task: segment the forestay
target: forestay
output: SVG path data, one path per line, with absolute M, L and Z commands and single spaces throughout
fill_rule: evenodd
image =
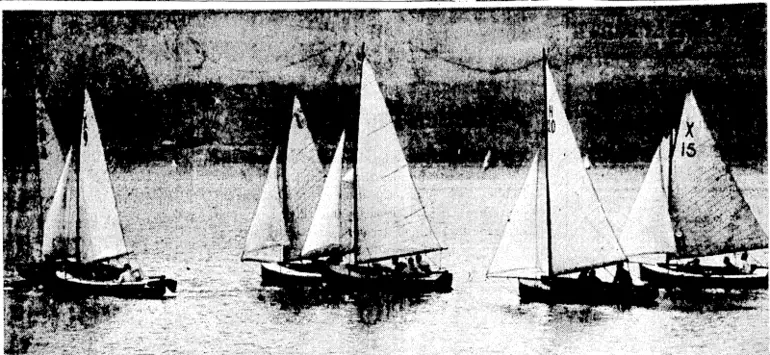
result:
M 316 146 L 307 127 L 307 123 L 298 100 L 295 97 L 294 101 L 292 122 L 289 133 L 286 153 L 284 182 L 286 186 L 286 206 L 289 210 L 285 212 L 287 230 L 289 234 L 289 239 L 292 246 L 291 258 L 298 258 L 304 243 L 323 188 L 324 174 L 323 168 L 318 157 Z
M 683 113 L 672 154 L 671 199 L 671 208 L 675 234 L 682 236 L 676 238 L 678 256 L 685 257 L 713 255 L 768 247 L 768 239 L 741 193 L 732 175 L 716 150 L 714 140 L 706 125 L 692 93 L 686 97 Z
M 358 263 L 388 258 L 395 255 L 406 255 L 443 249 L 433 234 L 416 189 L 411 178 L 408 166 L 383 96 L 376 81 L 374 73 L 368 61 L 364 60 L 362 66 L 360 95 L 361 99 L 358 139 L 357 166 L 356 166 L 358 209 Z
M 584 268 L 604 265 L 626 259 L 600 203 L 591 181 L 583 166 L 583 162 L 573 133 L 558 95 L 551 72 L 545 65 L 548 118 L 547 125 L 548 182 L 550 189 L 551 217 L 552 263 L 553 273 L 557 275 Z
M 85 117 L 83 124 L 79 153 L 79 185 L 80 229 L 79 234 L 81 239 L 80 248 L 82 262 L 89 262 L 116 257 L 128 253 L 125 243 L 119 219 L 116 201 L 110 179 L 102 144 L 90 97 L 86 91 L 85 96 Z
M 343 253 L 351 248 L 350 243 L 343 243 L 341 239 L 341 217 L 340 204 L 342 169 L 342 164 L 345 140 L 345 133 L 343 132 L 334 155 L 333 160 L 330 166 L 320 199 L 305 242 L 302 249 L 301 256 L 307 258 L 311 258 L 329 255 L 336 252 Z
M 281 262 L 283 246 L 290 244 L 287 236 L 282 211 L 283 207 L 279 187 L 278 166 L 277 162 L 279 153 L 277 148 L 270 164 L 253 219 L 249 228 L 244 249 L 240 260 L 248 260 L 268 262 Z
M 501 241 L 487 273 L 488 277 L 510 277 L 535 278 L 548 274 L 546 202 L 545 184 L 546 184 L 543 162 L 537 153 L 532 161 L 523 185 L 506 224 Z
M 668 189 L 667 179 L 669 172 L 669 160 L 670 142 L 669 138 L 665 137 L 655 152 L 638 195 L 626 220 L 624 229 L 619 235 L 619 240 L 626 255 L 635 256 L 646 254 L 667 253 L 672 253 L 676 252 L 673 236 L 674 234 L 671 219 L 669 214 Z

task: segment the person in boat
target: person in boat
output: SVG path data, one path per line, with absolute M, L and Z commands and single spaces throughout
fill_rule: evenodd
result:
M 704 273 L 704 269 L 700 263 L 700 258 L 696 258 L 692 260 L 685 264 L 686 269 L 690 272 L 695 273 Z
M 413 257 L 409 257 L 408 260 L 406 272 L 409 275 L 413 276 L 417 276 L 421 274 L 422 273 L 415 263 L 415 261 Z
M 602 281 L 596 276 L 596 273 L 594 269 L 587 269 L 582 271 L 578 279 L 579 280 L 586 283 L 598 283 Z
M 748 260 L 748 253 L 744 251 L 740 259 L 737 263 L 736 267 L 740 270 L 739 271 L 745 274 L 751 274 L 754 270 L 753 271 L 754 268 Z
M 406 264 L 400 261 L 398 257 L 393 257 L 391 261 L 393 265 L 393 274 L 396 275 L 401 275 L 405 274 L 407 268 Z
M 422 260 L 422 255 L 418 253 L 415 257 L 416 259 L 416 263 L 419 270 L 424 274 L 431 274 L 432 272 L 430 265 L 426 262 Z
M 133 282 L 142 281 L 145 277 L 143 271 L 139 268 L 133 268 L 129 263 L 125 263 L 123 267 L 123 272 L 119 275 L 118 279 L 118 283 Z
M 735 266 L 731 261 L 729 257 L 730 256 L 725 256 L 723 260 L 724 266 L 726 273 L 738 273 L 739 271 L 738 267 Z
M 626 285 L 632 285 L 632 279 L 630 273 L 626 270 L 623 262 L 618 262 L 616 265 L 616 271 L 613 283 L 617 284 Z

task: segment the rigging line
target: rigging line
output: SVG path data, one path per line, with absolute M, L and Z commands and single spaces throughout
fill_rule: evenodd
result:
M 307 62 L 331 51 L 339 45 L 333 45 L 325 48 L 317 52 L 293 61 L 291 61 L 287 64 L 281 67 L 273 69 L 265 70 L 258 70 L 246 69 L 235 67 L 221 63 L 218 59 L 211 58 L 210 62 L 218 66 L 227 68 L 227 69 L 242 73 L 255 74 L 265 74 L 270 72 L 274 72 L 278 70 L 285 69 Z
M 431 51 L 421 48 L 415 48 L 419 51 L 429 56 L 433 59 L 435 59 L 472 71 L 494 75 L 508 73 L 520 72 L 540 63 L 542 63 L 543 59 L 539 58 L 526 63 L 516 68 L 497 68 L 489 69 L 476 67 L 457 61 L 441 57 Z

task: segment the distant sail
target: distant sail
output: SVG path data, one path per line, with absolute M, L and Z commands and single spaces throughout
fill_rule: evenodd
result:
M 115 196 L 110 179 L 99 131 L 89 95 L 86 91 L 84 107 L 85 112 L 79 152 L 79 193 L 81 252 L 81 259 L 83 263 L 116 257 L 128 253 L 120 224 Z
M 76 214 L 77 210 L 75 173 L 72 162 L 72 150 L 71 148 L 65 159 L 56 188 L 44 217 L 42 252 L 45 257 L 63 258 L 74 257 L 76 252 L 75 244 L 77 235 L 76 230 Z
M 492 151 L 490 150 L 489 149 L 487 153 L 485 156 L 484 161 L 482 166 L 483 170 L 487 170 L 490 166 L 491 157 L 492 155 Z
M 292 245 L 291 258 L 298 258 L 310 227 L 323 187 L 324 179 L 324 171 L 319 159 L 316 147 L 308 128 L 307 123 L 298 100 L 295 97 L 294 102 L 292 119 L 287 146 L 285 166 L 286 175 L 284 180 L 286 185 L 288 213 L 287 227 Z
M 618 237 L 625 253 L 629 256 L 660 253 L 675 253 L 676 249 L 673 237 L 674 233 L 669 213 L 667 177 L 669 173 L 669 150 L 670 143 L 669 138 L 665 137 L 656 151 L 640 190 L 626 221 L 623 230 Z
M 547 158 L 551 203 L 551 228 L 553 273 L 558 275 L 583 268 L 605 265 L 626 259 L 599 200 L 592 183 L 583 165 L 578 146 L 557 92 L 551 72 L 546 65 L 546 81 L 548 112 L 548 131 Z
M 341 238 L 341 215 L 340 206 L 342 162 L 345 140 L 345 133 L 343 132 L 339 142 L 332 162 L 330 166 L 321 196 L 306 240 L 301 253 L 302 257 L 311 257 L 323 256 L 335 252 L 349 251 L 352 246 L 347 243 L 343 244 Z
M 545 187 L 546 183 L 542 161 L 537 154 L 532 161 L 526 178 L 506 224 L 500 244 L 487 273 L 488 277 L 512 277 L 535 278 L 548 274 L 547 243 L 545 196 Z
M 270 163 L 255 214 L 247 234 L 245 247 L 241 259 L 266 262 L 277 262 L 282 260 L 283 246 L 290 244 L 287 236 L 282 211 L 281 195 L 279 190 L 278 163 L 278 148 Z
M 51 199 L 55 193 L 64 164 L 64 158 L 60 144 L 55 135 L 50 118 L 42 105 L 42 100 L 36 89 L 35 93 L 38 104 L 37 120 L 38 122 L 37 133 L 38 137 L 39 171 L 40 175 L 41 195 L 43 199 L 43 211 L 47 210 Z
M 426 214 L 412 180 L 406 160 L 383 96 L 376 81 L 374 73 L 368 61 L 364 60 L 362 67 L 360 95 L 361 99 L 359 123 L 357 160 L 358 212 L 359 225 L 358 262 L 365 262 L 385 259 L 395 255 L 404 255 L 443 249 L 431 230 Z
M 680 257 L 713 255 L 768 247 L 768 238 L 745 200 L 732 175 L 716 150 L 714 140 L 706 125 L 692 93 L 686 97 L 683 113 L 673 149 L 671 187 L 672 201 L 672 217 L 675 233 L 681 232 L 682 237 L 676 238 L 678 253 Z

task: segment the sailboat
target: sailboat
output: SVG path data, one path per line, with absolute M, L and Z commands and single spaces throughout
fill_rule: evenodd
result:
M 176 291 L 177 282 L 164 276 L 150 276 L 138 281 L 121 283 L 117 281 L 122 269 L 109 263 L 132 254 L 127 248 L 121 226 L 101 140 L 90 97 L 86 90 L 80 138 L 76 146 L 69 149 L 52 199 L 44 218 L 42 250 L 46 264 L 50 265 L 52 276 L 49 281 L 54 290 L 80 295 L 106 295 L 129 298 L 162 298 Z
M 383 292 L 442 292 L 451 290 L 452 274 L 446 270 L 409 274 L 390 273 L 379 262 L 396 258 L 407 257 L 445 250 L 434 234 L 416 188 L 385 101 L 376 81 L 374 70 L 364 57 L 361 64 L 360 91 L 360 106 L 355 158 L 353 164 L 353 227 L 352 260 L 329 266 L 326 273 L 328 283 L 353 291 L 372 290 Z
M 588 280 L 570 277 L 574 273 L 626 262 L 627 258 L 608 220 L 585 168 L 573 133 L 560 100 L 544 52 L 543 67 L 546 99 L 544 117 L 544 143 L 542 152 L 536 153 L 531 163 L 523 185 L 505 226 L 502 238 L 487 273 L 489 278 L 515 278 L 519 280 L 519 295 L 522 303 L 531 302 L 598 305 L 642 305 L 650 303 L 658 296 L 657 291 L 640 285 L 611 283 L 595 278 Z
M 689 93 L 686 97 L 678 131 L 664 138 L 654 155 L 646 176 L 628 219 L 627 224 L 620 236 L 622 242 L 635 255 L 665 253 L 674 259 L 696 258 L 759 249 L 768 248 L 768 237 L 745 200 L 733 176 L 715 148 L 715 142 L 703 118 L 693 94 Z M 768 285 L 768 271 L 766 267 L 758 268 L 747 274 L 731 271 L 721 267 L 700 266 L 697 271 L 683 264 L 668 262 L 657 263 L 640 262 L 640 277 L 652 284 L 665 288 L 683 288 L 766 289 Z
M 241 261 L 261 262 L 261 284 L 265 286 L 318 285 L 322 284 L 322 276 L 315 264 L 303 260 L 300 253 L 307 237 L 312 219 L 318 205 L 324 181 L 323 169 L 298 99 L 294 98 L 292 119 L 286 144 L 277 147 L 271 161 L 253 219 L 248 232 Z

